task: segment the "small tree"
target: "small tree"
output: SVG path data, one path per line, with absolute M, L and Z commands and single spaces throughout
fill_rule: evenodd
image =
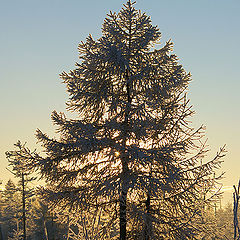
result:
M 199 205 L 206 204 L 210 201 L 217 178 L 213 173 L 220 165 L 224 151 L 223 147 L 213 160 L 204 162 L 203 158 L 207 152 L 205 144 L 200 141 L 203 135 L 203 126 L 195 130 L 189 125 L 189 118 L 193 113 L 186 92 L 191 77 L 178 62 L 177 56 L 171 53 L 173 44 L 169 41 L 161 48 L 156 45 L 160 42 L 161 34 L 158 28 L 152 25 L 149 17 L 134 8 L 134 4 L 129 0 L 118 14 L 110 12 L 104 22 L 102 29 L 103 36 L 95 41 L 91 35 L 79 45 L 79 50 L 81 62 L 76 64 L 77 68 L 69 73 L 62 73 L 61 77 L 66 85 L 70 98 L 67 104 L 70 111 L 78 112 L 79 116 L 77 120 L 67 119 L 63 113 L 52 112 L 52 121 L 58 126 L 59 139 L 50 138 L 37 129 L 37 138 L 45 148 L 46 156 L 39 156 L 35 158 L 34 166 L 40 170 L 41 175 L 49 182 L 50 186 L 43 189 L 43 194 L 52 201 L 63 207 L 75 208 L 92 214 L 96 208 L 101 208 L 104 214 L 108 212 L 110 223 L 118 229 L 120 240 L 131 239 L 190 239 L 195 235 L 198 228 L 194 223 L 200 211 Z M 102 223 L 101 227 L 102 233 L 110 226 Z
M 26 149 L 25 144 L 21 144 L 21 143 L 19 140 L 14 146 L 18 149 L 13 151 L 8 151 L 6 152 L 6 156 L 9 162 L 9 166 L 12 170 L 9 170 L 15 177 L 19 179 L 19 182 L 22 201 L 22 225 L 21 234 L 17 231 L 15 233 L 15 240 L 20 234 L 23 240 L 26 240 L 27 236 L 26 229 L 26 216 L 27 206 L 26 199 L 32 196 L 32 190 L 28 188 L 27 189 L 27 184 L 32 181 L 36 179 L 35 177 L 30 177 L 31 172 L 28 169 L 26 165 L 28 159 L 33 157 L 34 152 L 31 152 L 27 147 Z

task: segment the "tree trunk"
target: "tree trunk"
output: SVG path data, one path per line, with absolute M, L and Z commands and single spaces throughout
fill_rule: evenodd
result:
M 52 221 L 52 240 L 56 240 L 56 230 L 54 222 L 54 215 L 52 215 L 51 221 L 52 219 L 51 223 Z
M 120 240 L 126 240 L 126 223 L 127 225 L 126 216 L 126 212 L 127 196 L 127 192 L 123 190 L 122 191 L 122 192 L 120 196 Z
M 150 238 L 152 230 L 151 218 L 150 207 L 150 196 L 151 195 L 147 194 L 146 207 L 146 217 L 144 229 L 144 240 L 150 240 Z
M 43 218 L 45 219 L 43 219 L 44 229 L 45 240 L 49 240 L 48 237 L 48 233 L 46 224 L 46 220 L 44 216 Z
M 127 223 L 127 196 L 129 185 L 129 177 L 128 158 L 128 157 L 125 151 L 122 155 L 122 171 L 121 188 L 121 192 L 119 197 L 120 211 L 120 240 L 126 240 L 127 236 L 127 229 L 126 231 Z M 126 139 L 125 141 L 125 146 L 126 144 Z
M 3 240 L 2 225 L 0 223 L 0 240 Z

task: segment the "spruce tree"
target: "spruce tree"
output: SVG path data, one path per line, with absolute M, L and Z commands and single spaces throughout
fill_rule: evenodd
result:
M 98 40 L 94 40 L 92 36 L 87 37 L 86 41 L 79 44 L 80 63 L 76 63 L 76 68 L 69 73 L 63 72 L 61 77 L 66 85 L 69 95 L 68 110 L 79 114 L 77 119 L 69 119 L 62 113 L 53 112 L 52 119 L 57 128 L 60 138 L 51 138 L 46 134 L 37 129 L 37 138 L 43 145 L 46 155 L 36 157 L 33 166 L 40 170 L 41 176 L 46 179 L 49 185 L 43 189 L 43 194 L 54 203 L 72 209 L 77 209 L 91 213 L 97 208 L 103 209 L 104 214 L 108 213 L 108 222 L 102 222 L 102 234 L 106 233 L 106 229 L 112 225 L 118 234 L 113 235 L 121 240 L 130 239 L 192 239 L 199 227 L 197 216 L 200 204 L 206 204 L 217 179 L 213 173 L 220 164 L 224 149 L 220 151 L 213 160 L 204 162 L 203 158 L 207 150 L 205 144 L 200 141 L 203 135 L 203 127 L 194 130 L 190 125 L 189 119 L 193 112 L 186 93 L 191 77 L 178 62 L 177 56 L 172 52 L 173 44 L 169 40 L 163 47 L 159 46 L 161 35 L 158 27 L 152 25 L 150 17 L 134 8 L 134 3 L 129 0 L 119 13 L 109 13 L 103 24 L 102 35 Z M 102 235 L 101 239 L 107 238 Z

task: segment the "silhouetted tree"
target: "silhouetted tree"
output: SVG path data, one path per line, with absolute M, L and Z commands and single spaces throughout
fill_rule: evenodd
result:
M 103 222 L 99 233 L 103 234 L 100 238 L 104 238 L 104 232 L 113 225 L 119 224 L 116 229 L 119 233 L 120 240 L 131 239 L 192 239 L 198 227 L 192 223 L 199 212 L 199 202 L 206 204 L 211 199 L 217 178 L 213 173 L 220 165 L 224 149 L 219 152 L 213 160 L 203 162 L 206 151 L 205 144 L 200 141 L 203 135 L 203 126 L 195 130 L 189 125 L 189 118 L 193 113 L 186 92 L 191 77 L 178 62 L 178 57 L 171 52 L 173 44 L 169 41 L 161 48 L 156 45 L 160 42 L 161 34 L 159 29 L 151 24 L 150 17 L 134 8 L 134 4 L 129 0 L 118 14 L 110 12 L 104 22 L 102 29 L 102 37 L 95 41 L 91 35 L 79 45 L 79 50 L 81 62 L 76 64 L 76 69 L 68 73 L 62 73 L 61 77 L 66 85 L 70 98 L 67 104 L 69 110 L 78 113 L 78 120 L 69 119 L 62 113 L 53 112 L 52 119 L 60 135 L 59 139 L 51 138 L 37 129 L 37 138 L 43 145 L 46 155 L 36 157 L 33 166 L 40 170 L 41 176 L 48 181 L 49 187 L 43 188 L 43 194 L 54 203 L 73 209 L 78 209 L 92 214 L 97 207 L 109 214 L 109 225 Z
M 12 170 L 9 170 L 15 177 L 19 179 L 20 190 L 21 194 L 22 202 L 22 230 L 21 228 L 22 233 L 20 235 L 17 231 L 15 235 L 16 235 L 15 239 L 22 235 L 22 239 L 25 240 L 27 239 L 26 226 L 26 214 L 27 208 L 26 204 L 26 199 L 32 196 L 32 190 L 28 189 L 27 188 L 27 184 L 32 181 L 36 179 L 35 177 L 30 177 L 31 172 L 30 172 L 28 167 L 26 166 L 26 162 L 27 164 L 29 158 L 31 158 L 34 153 L 30 152 L 30 150 L 24 146 L 26 145 L 21 143 L 20 141 L 13 145 L 17 148 L 17 150 L 9 151 L 6 152 L 6 156 L 9 162 L 9 166 Z

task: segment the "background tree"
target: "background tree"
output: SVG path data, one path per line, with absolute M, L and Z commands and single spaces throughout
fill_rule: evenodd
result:
M 49 228 L 48 230 L 50 215 L 49 210 L 47 205 L 42 202 L 41 200 L 37 199 L 34 202 L 33 206 L 34 212 L 34 222 L 35 226 L 34 233 L 34 237 L 37 239 L 50 240 L 49 237 Z
M 32 181 L 36 179 L 36 177 L 30 177 L 31 171 L 29 171 L 26 165 L 28 159 L 33 157 L 31 156 L 35 153 L 30 151 L 26 146 L 19 141 L 14 145 L 17 149 L 18 150 L 8 151 L 6 153 L 6 157 L 8 158 L 10 170 L 9 170 L 15 177 L 19 179 L 19 182 L 18 182 L 21 195 L 22 202 L 21 203 L 22 211 L 21 209 L 22 215 L 22 217 L 21 234 L 17 230 L 15 233 L 16 236 L 13 238 L 16 239 L 21 235 L 22 239 L 25 240 L 27 239 L 27 234 L 26 230 L 27 226 L 26 219 L 26 215 L 27 209 L 31 206 L 27 206 L 28 202 L 27 201 L 33 194 L 33 190 L 27 187 L 27 184 Z
M 224 208 L 221 208 L 217 210 L 216 215 L 217 227 L 221 229 L 222 233 L 222 237 L 225 237 L 222 239 L 233 239 L 234 235 L 234 231 L 233 216 L 233 208 L 231 204 L 227 204 Z
M 59 139 L 51 138 L 37 129 L 37 139 L 44 145 L 46 156 L 36 156 L 33 166 L 40 170 L 41 176 L 47 180 L 50 186 L 45 188 L 42 193 L 54 203 L 72 210 L 79 209 L 93 215 L 96 208 L 101 208 L 102 214 L 109 214 L 109 223 L 102 223 L 100 233 L 103 240 L 105 230 L 116 228 L 121 240 L 127 239 L 192 239 L 200 225 L 194 225 L 200 211 L 198 202 L 207 204 L 211 199 L 216 182 L 219 178 L 212 173 L 220 166 L 221 158 L 224 154 L 224 148 L 219 152 L 213 160 L 203 162 L 203 158 L 207 151 L 205 144 L 200 141 L 203 135 L 203 126 L 195 130 L 189 125 L 189 118 L 193 113 L 186 92 L 191 77 L 178 62 L 177 56 L 172 53 L 172 44 L 169 40 L 162 48 L 157 47 L 161 37 L 159 29 L 151 24 L 150 18 L 133 7 L 134 3 L 129 0 L 118 14 L 110 12 L 104 22 L 102 29 L 102 37 L 95 41 L 91 35 L 79 45 L 79 50 L 81 62 L 76 64 L 77 68 L 68 74 L 64 72 L 60 75 L 66 85 L 70 98 L 67 104 L 69 110 L 78 113 L 78 120 L 69 119 L 62 113 L 53 112 L 52 119 L 60 135 Z M 207 188 L 207 193 L 204 200 L 202 196 Z
M 19 227 L 21 207 L 21 200 L 17 187 L 12 180 L 8 180 L 2 193 L 2 209 L 3 235 L 3 239 L 7 239 L 11 237 L 13 237 L 14 232 L 18 232 L 19 231 Z

